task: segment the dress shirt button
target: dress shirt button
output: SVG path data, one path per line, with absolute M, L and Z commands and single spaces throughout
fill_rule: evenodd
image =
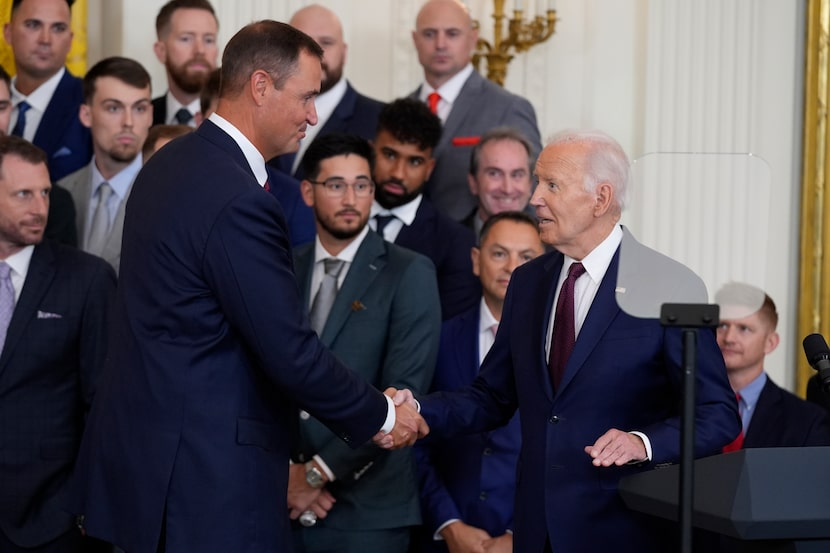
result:
M 482 491 L 479 497 L 481 501 L 486 501 L 487 497 L 487 492 Z

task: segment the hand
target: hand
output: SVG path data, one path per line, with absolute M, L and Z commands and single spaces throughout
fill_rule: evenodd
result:
M 412 407 L 417 410 L 417 404 L 411 390 L 408 389 L 396 390 L 393 388 L 388 388 L 385 392 L 388 396 L 392 392 L 391 396 L 394 404 L 398 407 L 404 403 L 408 403 Z
M 336 500 L 332 494 L 324 488 L 317 491 L 320 492 L 319 493 L 316 499 L 304 509 L 301 510 L 292 508 L 289 513 L 289 517 L 293 520 L 296 520 L 304 511 L 309 510 L 315 513 L 318 519 L 322 519 L 326 518 L 327 514 L 332 508 Z
M 484 530 L 467 524 L 461 521 L 456 521 L 443 528 L 440 532 L 446 543 L 450 553 L 486 553 L 484 542 L 491 539 L 490 535 Z
M 511 533 L 506 533 L 500 536 L 483 541 L 484 551 L 487 553 L 513 553 L 513 537 Z
M 417 411 L 414 405 L 414 398 L 409 390 L 399 391 L 391 387 L 385 390 L 384 394 L 394 399 L 399 394 L 407 394 L 413 400 L 396 403 L 396 419 L 394 427 L 387 435 L 380 432 L 373 437 L 375 444 L 385 449 L 396 449 L 411 445 L 418 439 L 426 436 L 429 432 L 429 427 Z
M 645 461 L 647 457 L 645 446 L 641 438 L 633 434 L 615 429 L 611 429 L 604 434 L 591 446 L 585 446 L 584 451 L 593 458 L 592 464 L 597 467 L 601 466 L 606 467 L 613 465 L 621 466 L 633 462 Z
M 291 519 L 296 519 L 302 512 L 308 509 L 310 505 L 316 501 L 321 493 L 322 489 L 313 488 L 307 484 L 305 474 L 306 470 L 304 464 L 300 463 L 289 464 L 289 477 L 287 499 L 287 504 L 290 510 Z

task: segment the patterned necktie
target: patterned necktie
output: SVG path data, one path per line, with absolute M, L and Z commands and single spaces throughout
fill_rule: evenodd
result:
M 8 328 L 14 310 L 15 300 L 15 294 L 11 279 L 11 268 L 4 260 L 0 264 L 0 353 L 4 345 Z
M 175 113 L 174 117 L 178 123 L 184 125 L 188 125 L 193 118 L 193 116 L 186 108 L 181 108 Z
M 433 114 L 438 115 L 438 106 L 441 96 L 436 92 L 432 92 L 427 96 L 428 104 L 429 108 Z
M 567 276 L 562 285 L 556 307 L 553 333 L 550 346 L 549 369 L 554 389 L 558 388 L 576 340 L 575 332 L 574 293 L 575 282 L 585 271 L 584 266 L 578 262 L 572 264 L 569 268 Z
M 270 181 L 268 180 L 266 180 L 263 186 L 263 187 L 266 192 L 270 192 L 271 190 Z
M 741 431 L 737 437 L 730 443 L 723 447 L 723 453 L 738 451 L 742 449 L 744 438 L 744 433 L 742 428 Z M 739 410 L 739 414 L 742 415 L 743 411 L 741 402 L 742 396 L 738 393 L 736 393 L 736 397 L 738 404 Z
M 26 112 L 32 107 L 25 101 L 21 101 L 18 105 L 18 115 L 16 123 L 11 133 L 11 134 L 15 136 L 22 137 L 25 130 L 26 122 Z
M 98 198 L 86 244 L 85 251 L 99 256 L 102 254 L 109 232 L 109 211 L 107 206 L 109 198 L 112 193 L 112 189 L 106 181 L 100 184 L 97 192 Z
M 380 236 L 385 238 L 384 231 L 385 227 L 393 220 L 397 218 L 395 215 L 390 214 L 386 215 L 379 214 L 374 216 L 376 220 L 376 231 Z
M 343 268 L 345 261 L 337 258 L 325 258 L 324 262 L 325 274 L 321 282 L 320 287 L 313 301 L 310 313 L 310 319 L 312 327 L 320 336 L 324 327 L 338 291 L 338 277 Z

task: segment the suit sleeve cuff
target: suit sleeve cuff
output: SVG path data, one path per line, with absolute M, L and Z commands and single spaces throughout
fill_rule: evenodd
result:
M 452 523 L 460 521 L 460 519 L 450 519 L 440 525 L 433 535 L 433 541 L 444 541 L 442 534 L 441 536 L 441 531 Z
M 326 474 L 329 482 L 332 482 L 336 480 L 336 476 L 334 474 L 328 466 L 319 455 L 314 455 L 313 458 L 322 471 Z
M 648 461 L 649 463 L 653 459 L 651 443 L 649 439 L 644 433 L 637 431 L 631 431 L 629 433 L 639 437 L 643 441 L 646 452 L 646 459 L 635 461 L 633 461 L 629 464 L 634 464 Z
M 395 425 L 396 419 L 396 414 L 395 407 L 394 403 L 390 397 L 383 393 L 383 397 L 387 400 L 387 415 L 384 423 L 380 430 L 381 433 L 387 434 L 392 431 Z

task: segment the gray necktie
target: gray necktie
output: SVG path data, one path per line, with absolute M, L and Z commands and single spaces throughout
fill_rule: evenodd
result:
M 112 189 L 106 181 L 100 184 L 97 193 L 98 198 L 86 244 L 85 251 L 99 256 L 102 254 L 109 232 L 109 211 L 107 205 L 109 198 L 112 193 Z
M 8 327 L 14 310 L 15 300 L 15 296 L 14 289 L 12 285 L 10 267 L 4 260 L 0 264 L 0 353 L 5 342 Z
M 325 273 L 319 289 L 313 301 L 310 314 L 311 325 L 318 335 L 321 334 L 338 291 L 338 277 L 346 261 L 335 258 L 326 258 L 324 261 Z

